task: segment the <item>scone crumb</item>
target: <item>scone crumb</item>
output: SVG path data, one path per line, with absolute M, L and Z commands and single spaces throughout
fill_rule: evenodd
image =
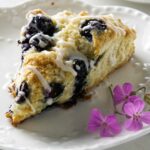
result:
M 87 16 L 89 14 L 88 11 L 82 11 L 78 14 L 81 16 Z

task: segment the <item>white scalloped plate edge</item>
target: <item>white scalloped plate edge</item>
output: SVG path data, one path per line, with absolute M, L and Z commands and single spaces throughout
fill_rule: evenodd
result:
M 94 11 L 97 11 L 98 8 L 98 11 L 105 12 L 125 13 L 126 12 L 131 13 L 131 15 L 139 16 L 144 20 L 148 21 L 150 24 L 150 17 L 144 13 L 139 11 L 135 9 L 125 7 L 115 6 L 97 6 L 91 5 L 74 0 L 75 1 L 71 1 L 75 4 L 83 7 L 84 8 Z M 129 132 L 127 136 L 131 138 L 127 138 L 126 136 L 118 137 L 118 141 L 117 143 L 114 143 L 114 139 L 107 139 L 107 145 L 109 145 L 109 147 L 112 147 L 122 143 L 124 143 L 128 141 L 142 136 L 149 133 L 150 131 L 150 127 L 146 127 L 140 131 L 136 132 L 137 133 Z M 92 150 L 97 148 L 101 146 L 101 149 L 104 149 L 108 146 L 101 144 L 103 143 L 97 143 L 97 144 L 86 147 L 80 147 L 80 150 Z M 41 2 L 41 0 L 32 0 L 30 1 L 25 3 L 18 6 L 13 7 L 14 10 L 15 9 L 22 9 L 21 7 L 27 6 L 36 3 Z M 13 147 L 9 147 L 9 143 L 7 147 L 7 145 L 0 145 L 1 148 L 5 148 L 17 149 L 15 148 L 14 148 L 15 144 Z M 12 9 L 12 8 L 2 8 L 0 11 L 4 12 L 5 14 L 6 10 L 7 9 Z M 21 147 L 20 148 L 16 148 L 19 149 L 25 149 Z M 64 0 L 64 2 L 65 4 L 65 1 L 68 2 L 67 0 Z M 43 0 L 45 2 L 49 0 Z M 73 148 L 75 150 L 79 148 Z M 115 141 L 117 138 L 117 137 L 115 137 Z M 13 10 L 12 13 L 14 12 Z
M 127 1 L 136 3 L 149 4 L 150 4 L 150 1 L 148 0 L 125 0 Z

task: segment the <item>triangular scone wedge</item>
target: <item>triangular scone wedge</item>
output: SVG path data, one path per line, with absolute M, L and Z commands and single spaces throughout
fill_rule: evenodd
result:
M 16 77 L 10 85 L 9 90 L 15 100 L 9 111 L 6 113 L 6 117 L 11 118 L 13 124 L 17 124 L 30 117 L 39 113 L 47 107 L 55 104 L 59 105 L 66 104 L 75 104 L 80 96 L 85 92 L 98 84 L 112 72 L 119 67 L 128 62 L 128 61 L 132 56 L 135 50 L 134 41 L 136 36 L 135 31 L 122 23 L 120 19 L 118 19 L 111 15 L 99 16 L 91 16 L 86 12 L 82 12 L 77 14 L 67 11 L 61 12 L 53 16 L 49 16 L 40 9 L 29 12 L 27 16 L 28 24 L 22 28 L 21 34 L 21 38 L 19 42 L 21 45 L 23 50 L 22 55 L 22 65 Z

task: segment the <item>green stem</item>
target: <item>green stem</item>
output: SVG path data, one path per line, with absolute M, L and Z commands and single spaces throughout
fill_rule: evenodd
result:
M 114 113 L 122 116 L 123 116 L 123 113 L 119 112 L 117 109 L 116 105 L 115 105 L 113 101 Z M 113 91 L 112 89 L 113 85 L 112 84 L 108 87 L 113 100 L 114 100 Z
M 138 89 L 134 92 L 136 93 L 142 90 L 143 90 L 145 96 L 146 91 L 146 87 L 142 87 Z
M 117 111 L 117 110 L 115 111 L 114 112 L 114 113 L 122 116 L 125 114 L 122 113 Z
M 113 94 L 112 87 L 113 85 L 112 84 L 108 87 L 110 92 L 110 93 L 113 99 L 115 98 L 113 98 Z
M 114 100 L 114 99 L 112 87 L 114 86 L 112 84 L 108 87 L 113 100 Z M 115 104 L 114 105 L 114 101 L 113 102 L 114 111 L 115 113 L 118 112 Z

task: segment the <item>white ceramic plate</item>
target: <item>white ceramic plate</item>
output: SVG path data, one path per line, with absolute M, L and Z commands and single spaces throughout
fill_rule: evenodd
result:
M 150 0 L 126 0 L 129 1 L 138 3 L 149 4 L 150 4 Z
M 1 148 L 25 150 L 31 149 L 42 150 L 44 149 L 49 150 L 62 150 L 66 149 L 77 150 L 84 150 L 105 149 L 126 142 L 144 135 L 150 132 L 150 127 L 145 127 L 140 131 L 135 133 L 125 131 L 113 138 L 100 138 L 96 135 L 88 134 L 86 130 L 89 113 L 92 107 L 96 107 L 100 108 L 107 112 L 111 111 L 112 108 L 109 100 L 110 96 L 104 83 L 102 83 L 97 89 L 98 92 L 93 96 L 92 101 L 80 102 L 75 106 L 68 110 L 64 110 L 59 108 L 49 109 L 39 115 L 24 122 L 16 128 L 11 125 L 4 115 L 8 108 L 12 100 L 6 91 L 2 89 L 0 95 L 0 146 Z M 20 28 L 25 22 L 25 14 L 30 10 L 36 8 L 41 8 L 50 14 L 52 14 L 65 9 L 70 9 L 76 12 L 83 10 L 88 10 L 92 14 L 96 15 L 101 14 L 107 14 L 111 13 L 119 17 L 130 26 L 135 28 L 137 30 L 136 51 L 133 59 L 126 65 L 110 76 L 111 83 L 118 83 L 127 81 L 131 81 L 136 87 L 145 83 L 149 75 L 150 59 L 150 19 L 148 15 L 134 9 L 124 7 L 112 6 L 102 6 L 98 7 L 85 4 L 77 1 L 69 0 L 55 0 L 54 5 L 52 5 L 52 0 L 34 0 L 13 8 L 0 9 L 0 78 L 0 85 L 3 85 L 9 80 L 4 77 L 16 72 L 16 63 L 20 61 L 20 48 L 17 46 L 16 41 L 19 37 Z

